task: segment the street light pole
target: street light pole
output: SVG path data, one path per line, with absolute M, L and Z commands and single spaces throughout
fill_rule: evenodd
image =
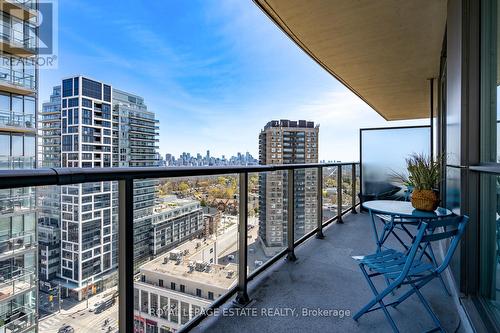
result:
M 89 300 L 88 287 L 89 281 L 87 278 L 86 285 L 86 306 L 87 310 L 89 306 Z
M 61 296 L 61 286 L 59 282 L 58 285 L 58 309 L 60 314 L 61 312 L 61 301 L 62 303 Z

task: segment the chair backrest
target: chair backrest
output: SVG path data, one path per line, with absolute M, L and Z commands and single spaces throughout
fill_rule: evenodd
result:
M 406 277 L 408 273 L 413 265 L 413 262 L 418 252 L 425 250 L 429 243 L 445 239 L 451 239 L 444 260 L 436 269 L 437 274 L 443 272 L 449 264 L 458 246 L 460 240 L 463 235 L 469 219 L 467 216 L 452 216 L 434 220 L 421 222 L 418 228 L 411 247 L 407 255 L 407 259 L 401 275 L 402 278 Z

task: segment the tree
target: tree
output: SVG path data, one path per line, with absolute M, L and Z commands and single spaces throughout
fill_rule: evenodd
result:
M 178 187 L 179 191 L 183 192 L 181 193 L 186 193 L 189 189 L 189 185 L 185 182 L 181 182 Z

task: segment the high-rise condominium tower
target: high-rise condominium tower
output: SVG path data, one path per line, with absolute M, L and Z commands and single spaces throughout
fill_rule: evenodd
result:
M 259 163 L 263 165 L 270 164 L 291 164 L 318 163 L 318 145 L 319 125 L 315 126 L 313 122 L 301 120 L 297 121 L 281 120 L 268 122 L 259 135 Z M 260 225 L 259 236 L 264 246 L 266 253 L 271 254 L 287 244 L 287 186 L 288 182 L 286 172 L 279 171 L 259 174 L 260 187 L 259 192 L 259 221 Z M 299 238 L 315 228 L 317 209 L 317 171 L 312 169 L 296 170 L 294 179 L 295 187 L 294 191 L 295 209 L 295 239 Z
M 80 76 L 62 80 L 62 87 L 55 86 L 49 102 L 43 104 L 42 121 L 45 127 L 42 140 L 43 164 L 48 167 L 126 167 L 157 166 L 158 123 L 153 112 L 148 111 L 142 97 L 115 89 L 104 83 Z M 115 282 L 115 270 L 117 263 L 117 200 L 116 184 L 111 182 L 45 188 L 42 197 L 43 214 L 39 216 L 39 232 L 43 252 L 41 248 L 40 275 L 41 279 L 54 282 L 54 275 L 57 275 L 57 283 L 62 286 L 63 293 L 81 299 L 88 290 L 99 290 Z M 157 180 L 142 180 L 134 182 L 134 235 L 136 240 L 134 261 L 139 262 L 150 257 L 150 244 L 151 219 L 144 219 L 154 213 Z M 53 199 L 60 195 L 57 206 Z M 52 128 L 60 128 L 59 132 L 48 130 Z
M 116 184 L 112 182 L 99 182 L 61 186 L 61 263 L 60 276 L 64 281 L 63 290 L 81 299 L 90 286 L 99 289 L 110 279 L 118 263 L 117 254 L 118 241 L 117 226 L 117 197 L 115 191 Z M 95 168 L 112 166 L 112 89 L 110 85 L 80 76 L 62 79 L 61 110 L 61 167 Z
M 30 169 L 36 167 L 36 136 L 37 72 L 35 58 L 37 54 L 36 26 L 37 20 L 37 1 L 8 1 L 0 7 L 0 24 L 2 31 L 0 42 L 0 169 Z M 13 188 L 0 191 L 0 331 L 11 332 L 17 331 L 34 332 L 36 327 L 36 306 L 37 290 L 36 285 L 37 264 L 36 219 L 34 188 Z
M 153 112 L 149 112 L 142 97 L 113 88 L 113 165 L 123 167 L 150 167 L 160 165 L 157 153 L 158 145 L 158 122 Z M 155 179 L 134 180 L 134 263 L 138 265 L 148 259 L 151 253 L 151 239 L 152 221 L 149 217 L 154 214 L 156 191 L 159 181 Z

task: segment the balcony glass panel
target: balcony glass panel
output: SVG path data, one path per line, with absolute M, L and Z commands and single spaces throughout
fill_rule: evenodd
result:
M 137 332 L 163 332 L 176 331 L 216 300 L 230 291 L 237 284 L 238 274 L 239 181 L 237 175 L 221 175 L 210 177 L 173 178 L 156 180 L 148 179 L 134 181 L 134 244 L 135 288 L 134 325 Z
M 118 217 L 119 211 L 117 182 L 108 181 L 69 185 L 37 187 L 38 272 L 39 284 L 39 332 L 56 332 L 67 324 L 76 332 L 118 332 Z M 90 211 L 84 211 L 83 207 L 89 205 L 94 208 Z
M 337 216 L 337 188 L 338 190 L 337 181 L 337 167 L 324 167 L 323 170 L 323 193 L 322 191 L 323 199 L 323 222 L 330 220 L 336 216 Z
M 294 235 L 294 240 L 298 240 L 317 228 L 317 189 L 318 185 L 317 174 L 317 169 L 313 168 L 310 169 L 297 169 L 294 173 L 294 222 L 294 226 L 295 230 Z M 285 180 L 285 185 L 287 184 L 287 180 Z
M 287 245 L 287 199 L 286 195 L 287 191 L 285 188 L 287 173 L 286 171 L 275 171 L 249 174 L 248 191 L 248 211 L 247 262 L 248 272 L 250 273 L 256 270 L 276 255 L 284 250 Z
M 430 126 L 423 127 L 412 127 L 371 129 L 361 130 L 361 141 L 362 195 L 367 201 L 374 198 L 383 199 L 387 199 L 396 198 L 402 196 L 404 190 L 401 184 L 394 180 L 394 173 L 406 173 L 406 167 L 405 159 L 410 155 L 415 153 L 430 156 Z

